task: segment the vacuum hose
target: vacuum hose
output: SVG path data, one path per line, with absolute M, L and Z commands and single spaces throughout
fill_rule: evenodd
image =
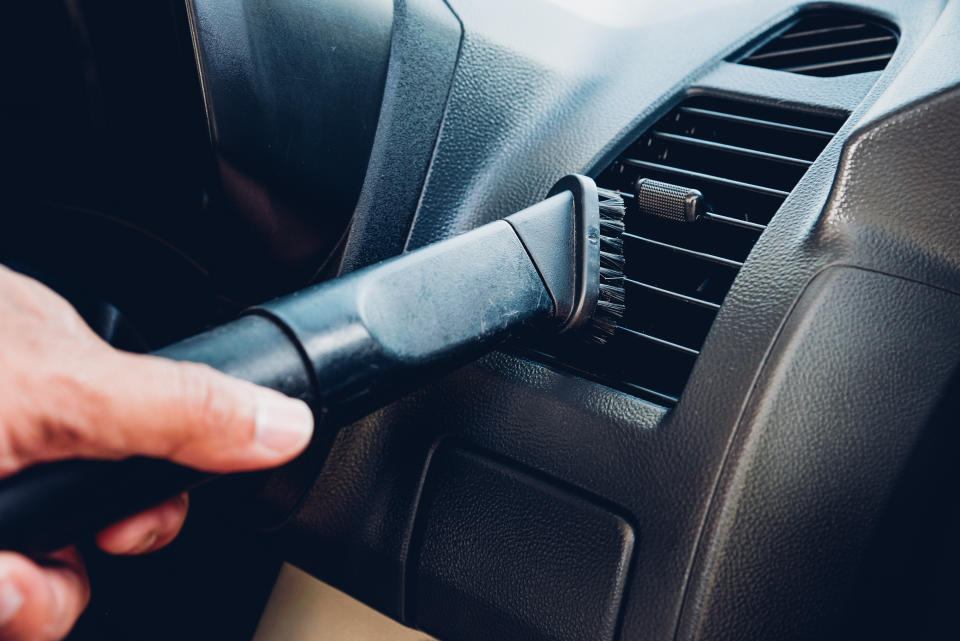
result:
M 613 194 L 599 194 L 591 179 L 569 175 L 558 184 L 550 198 L 510 217 L 458 236 L 256 307 L 234 321 L 155 352 L 170 359 L 205 363 L 226 373 L 306 401 L 322 419 L 317 429 L 327 433 L 339 426 L 329 415 L 358 415 L 389 403 L 416 383 L 489 350 L 518 326 L 539 322 L 560 333 L 585 325 L 596 310 L 600 283 L 601 248 L 609 266 L 611 249 L 619 252 L 617 225 L 609 222 L 623 217 L 623 203 Z M 0 483 L 0 549 L 39 554 L 73 543 L 121 518 L 133 514 L 210 479 L 210 475 L 164 461 L 136 458 L 119 461 L 76 460 L 38 465 Z M 605 292 L 617 279 L 604 269 Z

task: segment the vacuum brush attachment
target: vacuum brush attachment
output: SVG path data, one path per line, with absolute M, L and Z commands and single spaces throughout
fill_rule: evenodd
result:
M 206 363 L 227 373 L 307 401 L 323 421 L 310 448 L 328 447 L 337 426 L 383 405 L 431 377 L 488 351 L 523 325 L 556 332 L 581 332 L 590 340 L 605 342 L 623 313 L 623 201 L 613 192 L 599 191 L 591 179 L 571 174 L 559 181 L 546 200 L 502 220 L 251 309 L 239 319 L 156 352 L 168 358 Z M 0 483 L 0 549 L 40 553 L 56 549 L 201 482 L 210 476 L 169 463 L 142 458 L 116 462 L 74 461 L 37 466 Z

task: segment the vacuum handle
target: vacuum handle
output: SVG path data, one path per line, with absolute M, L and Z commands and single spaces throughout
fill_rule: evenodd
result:
M 228 374 L 304 400 L 317 411 L 321 405 L 316 390 L 323 390 L 323 409 L 332 423 L 385 405 L 408 388 L 487 350 L 524 323 L 547 322 L 555 333 L 578 327 L 592 315 L 598 298 L 600 246 L 599 200 L 596 187 L 589 178 L 574 176 L 563 179 L 551 197 L 512 216 L 342 277 L 271 301 L 242 318 L 156 352 L 166 358 L 206 363 Z M 43 465 L 0 482 L 0 548 L 37 553 L 60 547 L 206 480 L 208 476 L 179 466 L 154 460 L 132 459 L 118 462 L 75 461 Z
M 0 550 L 11 550 L 34 555 L 48 552 L 76 542 L 123 518 L 139 512 L 211 479 L 214 475 L 164 461 L 144 458 L 131 458 L 120 461 L 73 460 L 38 465 L 0 482 Z M 155 354 L 171 359 L 205 363 L 228 374 L 280 391 L 314 406 L 313 378 L 298 349 L 277 324 L 265 316 L 249 315 L 161 350 Z
M 343 421 L 345 416 L 361 415 L 395 398 L 410 382 L 419 382 L 462 358 L 472 357 L 505 338 L 512 327 L 527 320 L 552 315 L 553 301 L 522 242 L 509 223 L 500 221 L 406 255 L 266 303 L 237 320 L 155 352 L 164 358 L 204 363 L 228 374 L 306 401 L 310 407 L 327 412 L 327 426 Z M 0 482 L 0 548 L 37 555 L 74 543 L 124 517 L 129 516 L 209 480 L 212 476 L 164 461 L 134 458 L 121 461 L 66 461 L 39 465 Z M 556 217 L 570 217 L 571 196 L 553 198 L 550 209 Z M 318 399 L 315 390 L 323 390 L 323 399 Z

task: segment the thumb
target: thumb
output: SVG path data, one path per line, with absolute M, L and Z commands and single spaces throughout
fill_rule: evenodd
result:
M 88 361 L 81 384 L 68 387 L 81 398 L 53 405 L 64 408 L 62 416 L 48 417 L 48 428 L 40 431 L 44 436 L 44 442 L 18 448 L 23 458 L 19 467 L 35 462 L 74 457 L 114 459 L 137 455 L 166 459 L 209 472 L 237 472 L 276 466 L 294 458 L 308 445 L 313 431 L 313 414 L 305 403 L 248 382 L 232 378 L 205 365 L 172 361 L 158 357 L 107 351 L 92 366 Z

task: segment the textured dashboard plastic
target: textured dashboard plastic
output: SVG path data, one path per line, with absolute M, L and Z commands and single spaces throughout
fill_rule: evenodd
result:
M 566 488 L 558 487 L 515 467 L 454 445 L 442 444 L 432 457 L 414 535 L 411 553 L 407 620 L 444 640 L 479 641 L 486 639 L 510 639 L 514 641 L 611 641 L 616 635 L 620 606 L 636 535 L 631 525 L 622 517 Z
M 851 584 L 849 565 L 794 582 L 774 571 L 753 573 L 746 521 L 731 532 L 714 515 L 736 513 L 769 520 L 784 519 L 783 512 L 764 510 L 736 483 L 737 492 L 714 491 L 738 472 L 741 457 L 727 447 L 739 437 L 742 411 L 767 398 L 767 386 L 780 384 L 763 367 L 795 303 L 818 273 L 834 263 L 850 264 L 958 290 L 954 230 L 947 224 L 958 127 L 950 93 L 903 110 L 910 102 L 957 83 L 955 43 L 947 35 L 958 21 L 956 2 L 941 15 L 945 3 L 875 2 L 853 4 L 899 25 L 900 45 L 886 70 L 847 78 L 814 78 L 725 63 L 722 59 L 785 18 L 797 6 L 784 2 L 666 4 L 616 12 L 546 1 L 473 3 L 449 2 L 463 26 L 463 40 L 442 124 L 407 246 L 419 246 L 506 214 L 539 199 L 554 179 L 573 169 L 601 169 L 634 135 L 662 114 L 682 88 L 692 87 L 769 104 L 784 102 L 851 112 L 851 118 L 781 209 L 747 261 L 713 327 L 681 401 L 670 413 L 633 397 L 520 358 L 495 354 L 346 429 L 297 515 L 277 536 L 296 563 L 402 621 L 410 587 L 404 579 L 428 454 L 438 439 L 450 434 L 619 506 L 641 531 L 622 608 L 622 639 L 694 638 L 713 629 L 746 640 L 759 629 L 765 638 L 815 638 L 823 623 L 815 606 L 788 620 L 778 603 L 820 604 L 816 589 L 839 598 Z M 864 276 L 875 290 L 862 298 L 872 311 L 887 297 L 949 306 L 944 297 L 896 278 Z M 815 523 L 823 487 L 800 483 L 786 517 L 792 523 Z M 823 449 L 795 442 L 781 453 L 802 469 Z M 831 555 L 811 546 L 799 546 L 791 562 L 822 568 Z M 733 596 L 761 599 L 768 590 L 777 595 L 773 606 L 743 613 Z M 862 547 L 864 531 L 839 527 L 828 539 Z M 847 395 L 869 399 L 870 381 L 845 377 Z M 934 403 L 941 389 L 917 385 L 911 402 Z M 813 402 L 820 378 L 813 374 L 793 392 Z M 895 338 L 918 319 L 903 311 L 889 330 Z M 863 445 L 891 453 L 904 443 L 877 439 Z M 846 413 L 833 435 L 868 415 Z M 944 313 L 923 318 L 948 336 Z M 850 355 L 850 362 L 873 362 L 873 349 Z M 879 363 L 862 370 L 875 376 L 895 376 Z M 752 460 L 749 469 L 775 474 L 779 468 Z M 835 395 L 816 410 L 825 413 L 847 397 Z M 522 16 L 537 14 L 538 29 L 529 29 Z M 843 335 L 852 328 L 838 321 L 830 330 Z M 782 430 L 803 424 L 798 413 Z M 879 488 L 870 501 L 882 501 L 886 493 Z M 868 347 L 851 337 L 850 350 Z M 824 211 L 839 166 L 838 183 Z M 698 38 L 675 39 L 678 30 Z M 847 286 L 864 287 L 858 276 Z
M 765 364 L 735 436 L 708 519 L 685 608 L 680 639 L 833 639 L 854 589 L 863 556 L 909 458 L 946 393 L 960 358 L 960 338 L 955 321 L 960 315 L 960 297 L 940 289 L 870 271 L 841 266 L 828 268 L 812 281 L 789 316 Z
M 403 251 L 431 161 L 457 59 L 462 33 L 460 22 L 442 0 L 406 0 L 395 4 L 392 42 L 380 114 L 366 175 L 354 213 L 342 259 L 341 272 L 347 272 L 399 254 Z

